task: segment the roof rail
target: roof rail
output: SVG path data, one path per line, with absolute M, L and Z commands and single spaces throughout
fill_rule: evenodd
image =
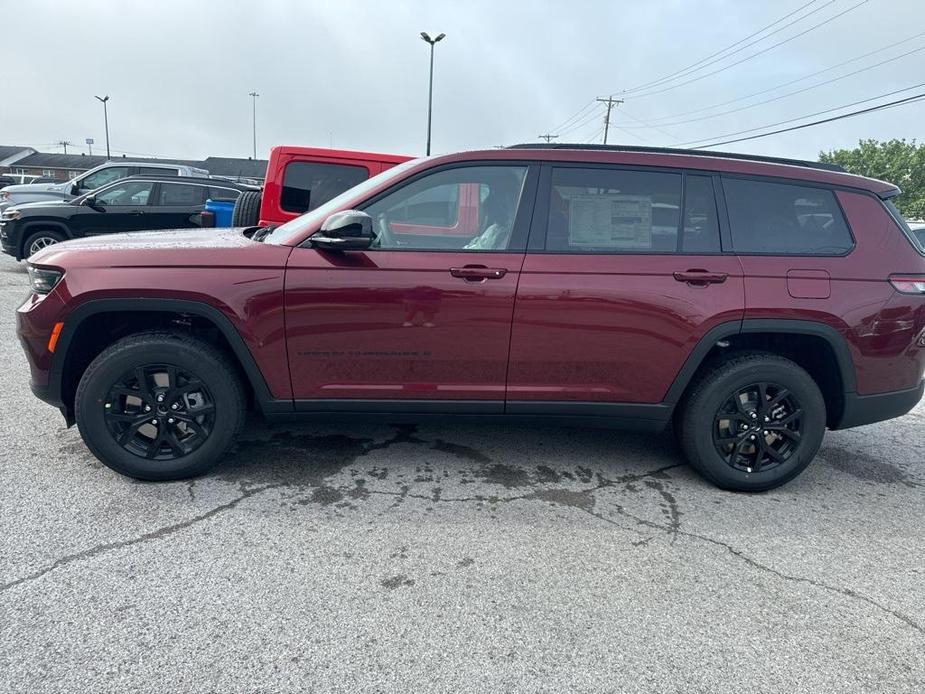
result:
M 507 149 L 561 149 L 629 152 L 684 155 L 689 156 L 704 156 L 781 164 L 841 172 L 845 172 L 844 168 L 835 164 L 777 157 L 707 150 L 621 145 L 578 144 L 562 143 L 526 143 L 508 146 Z

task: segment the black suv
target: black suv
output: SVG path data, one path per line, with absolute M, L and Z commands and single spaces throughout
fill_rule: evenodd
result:
M 208 199 L 234 201 L 243 191 L 255 188 L 230 182 L 196 177 L 158 176 L 139 175 L 122 179 L 69 201 L 55 201 L 27 203 L 8 208 L 0 216 L 0 243 L 4 252 L 20 260 L 29 257 L 42 248 L 72 238 L 121 232 L 197 227 L 202 225 L 201 214 Z

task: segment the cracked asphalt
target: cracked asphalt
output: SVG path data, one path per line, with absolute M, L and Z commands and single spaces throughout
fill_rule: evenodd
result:
M 923 692 L 925 676 L 925 406 L 897 421 L 828 435 L 818 458 L 800 478 L 782 489 L 756 496 L 720 492 L 688 470 L 669 436 L 529 426 L 474 425 L 453 421 L 406 426 L 355 424 L 273 427 L 253 420 L 233 453 L 209 476 L 190 482 L 152 484 L 123 479 L 97 462 L 56 411 L 32 398 L 26 363 L 14 334 L 14 309 L 26 295 L 24 271 L 6 256 L 0 258 L 0 474 L 0 692 L 371 692 L 378 691 L 543 692 Z

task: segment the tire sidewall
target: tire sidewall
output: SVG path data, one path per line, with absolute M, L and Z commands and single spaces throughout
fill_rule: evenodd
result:
M 231 379 L 235 378 L 219 361 L 178 340 L 175 345 L 164 339 L 153 343 L 119 351 L 105 352 L 90 366 L 79 384 L 76 400 L 76 420 L 81 435 L 90 449 L 104 464 L 122 474 L 143 480 L 159 480 L 180 479 L 198 475 L 210 468 L 226 449 L 237 432 L 242 414 L 238 394 Z M 104 414 L 109 391 L 118 379 L 136 367 L 148 364 L 163 364 L 175 366 L 201 380 L 211 394 L 215 407 L 214 425 L 206 441 L 191 453 L 175 460 L 148 460 L 126 450 L 115 441 L 106 424 Z
M 694 412 L 685 424 L 694 448 L 697 468 L 720 487 L 742 491 L 762 491 L 782 485 L 795 477 L 806 468 L 815 456 L 823 440 L 826 420 L 825 402 L 817 386 L 810 376 L 797 366 L 781 363 L 767 362 L 760 364 L 744 364 L 739 368 L 719 376 L 691 406 Z M 803 434 L 797 451 L 785 462 L 769 470 L 750 473 L 732 468 L 716 451 L 713 440 L 714 418 L 722 405 L 736 390 L 758 382 L 776 383 L 790 390 L 803 412 Z
M 23 243 L 22 250 L 22 256 L 25 260 L 33 255 L 30 251 L 30 247 L 36 239 L 43 237 L 54 239 L 56 244 L 68 239 L 60 232 L 48 230 L 40 230 L 27 235 Z

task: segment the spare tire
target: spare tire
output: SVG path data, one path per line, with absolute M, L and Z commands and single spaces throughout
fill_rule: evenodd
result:
M 232 215 L 232 227 L 249 227 L 256 226 L 259 222 L 259 215 L 261 203 L 261 192 L 257 191 L 245 191 L 236 199 Z

